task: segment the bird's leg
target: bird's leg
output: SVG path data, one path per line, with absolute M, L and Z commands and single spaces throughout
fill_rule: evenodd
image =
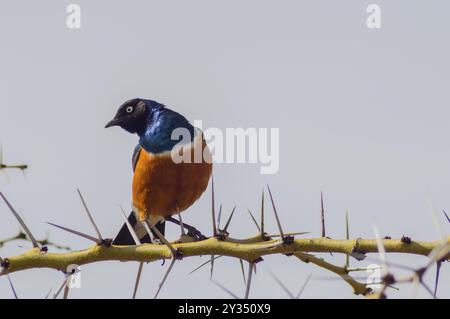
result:
M 143 221 L 143 224 L 149 234 L 153 231 L 159 239 L 161 243 L 167 246 L 170 250 L 172 254 L 172 258 L 175 259 L 180 259 L 182 258 L 182 254 L 179 250 L 174 248 L 159 230 L 147 219 Z
M 198 230 L 194 227 L 184 222 L 182 223 L 183 227 L 187 230 L 187 235 L 197 239 L 199 240 L 203 240 L 208 238 L 205 236 Z M 181 224 L 180 221 L 172 217 L 166 217 L 165 220 L 176 224 L 179 225 Z
M 181 232 L 181 236 L 185 236 L 186 235 L 185 232 L 184 226 L 181 215 L 179 214 L 178 214 L 180 226 Z
M 154 226 L 147 221 L 145 220 L 141 221 L 141 222 L 150 238 L 150 243 L 153 244 L 162 244 L 162 242 L 158 237 L 150 225 Z

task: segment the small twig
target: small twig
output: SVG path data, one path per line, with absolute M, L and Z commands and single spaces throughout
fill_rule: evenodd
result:
M 0 148 L 0 170 L 9 169 L 18 169 L 22 171 L 23 171 L 28 168 L 28 165 L 24 164 L 16 164 L 12 165 L 6 164 L 3 162 L 3 150 L 1 145 Z
M 1 247 L 10 242 L 12 242 L 18 240 L 28 240 L 27 236 L 24 232 L 20 231 L 19 231 L 17 235 L 1 240 L 0 241 L 0 247 Z M 63 246 L 50 241 L 47 235 L 47 237 L 41 240 L 37 240 L 38 244 L 42 246 L 50 246 L 54 247 L 58 249 L 61 249 L 69 251 L 71 250 L 71 248 L 67 246 Z
M 298 253 L 293 254 L 302 261 L 306 263 L 312 263 L 320 267 L 328 270 L 334 273 L 339 276 L 348 284 L 352 287 L 355 294 L 358 295 L 366 295 L 372 291 L 368 288 L 366 284 L 358 282 L 353 277 L 349 276 L 347 271 L 344 267 L 340 267 L 332 264 L 322 259 L 310 254 L 304 253 Z
M 0 166 L 0 170 L 3 169 L 17 169 L 24 170 L 28 168 L 28 165 L 23 165 L 25 164 L 19 165 L 11 165 L 1 164 Z

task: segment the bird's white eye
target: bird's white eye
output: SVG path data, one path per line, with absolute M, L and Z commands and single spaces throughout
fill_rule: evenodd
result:
M 133 111 L 133 107 L 132 106 L 128 106 L 126 109 L 127 114 L 128 113 L 131 113 Z

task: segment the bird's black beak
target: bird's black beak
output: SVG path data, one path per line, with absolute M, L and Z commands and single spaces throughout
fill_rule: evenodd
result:
M 105 128 L 113 127 L 114 126 L 118 126 L 120 124 L 120 120 L 115 118 L 114 118 L 105 125 Z

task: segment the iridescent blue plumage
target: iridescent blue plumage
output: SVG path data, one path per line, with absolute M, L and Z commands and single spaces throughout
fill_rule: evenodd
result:
M 148 110 L 147 121 L 145 129 L 139 136 L 139 144 L 147 151 L 156 154 L 167 151 L 170 151 L 180 141 L 179 136 L 175 136 L 172 140 L 172 132 L 178 128 L 186 129 L 190 135 L 190 141 L 192 141 L 194 136 L 194 128 L 185 117 L 178 113 L 167 108 L 156 102 L 150 100 L 146 100 L 146 104 L 149 106 Z

